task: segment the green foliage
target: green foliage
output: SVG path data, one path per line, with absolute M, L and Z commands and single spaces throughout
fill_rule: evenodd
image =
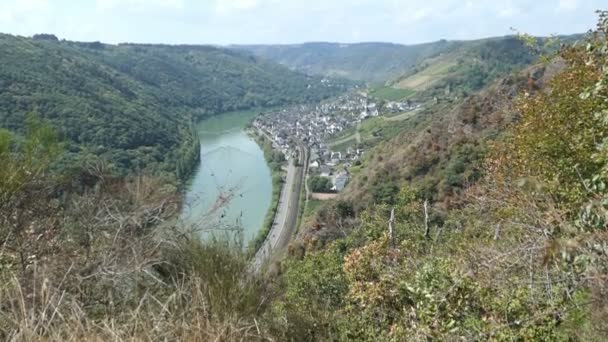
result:
M 118 46 L 104 45 L 103 49 L 91 51 L 94 56 L 112 67 L 142 83 L 151 86 L 152 94 L 161 104 L 172 107 L 185 107 L 195 112 L 198 119 L 210 114 L 220 113 L 252 108 L 272 107 L 284 104 L 312 101 L 327 98 L 342 89 L 342 84 L 328 85 L 322 84 L 319 78 L 310 77 L 290 71 L 284 67 L 255 58 L 243 53 L 207 46 L 178 46 L 122 44 Z
M 393 183 L 382 183 L 377 185 L 372 188 L 372 193 L 375 203 L 379 203 L 394 204 L 396 200 L 396 196 L 399 191 L 399 187 Z
M 210 115 L 239 109 L 314 101 L 334 95 L 345 90 L 342 83 L 324 84 L 317 78 L 306 76 L 244 54 L 207 46 L 113 45 L 56 41 L 42 36 L 32 39 L 0 34 L 0 50 L 5 51 L 0 58 L 0 126 L 14 132 L 24 133 L 26 124 L 24 118 L 26 113 L 36 110 L 55 127 L 68 144 L 65 159 L 75 158 L 75 154 L 90 153 L 106 159 L 123 175 L 144 170 L 161 174 L 173 174 L 183 180 L 190 175 L 198 161 L 198 142 L 193 127 L 195 122 Z
M 397 341 L 407 339 L 416 341 L 431 338 L 446 340 L 459 338 L 470 339 L 481 338 L 479 332 L 485 326 L 479 316 L 482 312 L 479 287 L 472 279 L 464 275 L 454 263 L 446 259 L 440 258 L 425 261 L 414 270 L 405 263 L 401 265 L 396 252 L 392 255 L 379 250 L 372 251 L 363 249 L 361 254 L 351 254 L 345 265 L 350 282 L 350 290 L 348 297 L 352 302 L 345 310 L 349 324 L 348 329 L 344 333 L 343 340 L 356 339 L 371 341 L 375 339 Z M 370 321 L 376 321 L 370 326 Z M 356 262 L 357 266 L 350 264 Z
M 518 107 L 522 116 L 521 121 L 512 132 L 506 143 L 508 151 L 497 150 L 495 158 L 505 177 L 521 178 L 526 177 L 536 179 L 554 196 L 557 202 L 568 208 L 577 208 L 581 206 L 588 195 L 583 181 L 598 173 L 603 164 L 592 159 L 598 141 L 602 141 L 608 137 L 608 129 L 602 122 L 602 118 L 596 114 L 606 107 L 603 99 L 595 97 L 580 97 L 582 91 L 597 83 L 600 75 L 596 66 L 586 63 L 586 51 L 580 48 L 566 48 L 560 54 L 567 64 L 567 69 L 552 80 L 549 92 L 541 92 L 534 95 L 526 94 L 519 100 Z
M 201 242 L 197 235 L 176 244 L 176 248 L 169 248 L 165 252 L 166 265 L 162 265 L 162 274 L 170 281 L 201 279 L 206 287 L 204 302 L 208 304 L 208 309 L 221 320 L 226 320 L 236 313 L 244 316 L 255 317 L 258 313 L 262 290 L 262 281 L 254 275 L 248 275 L 249 261 L 244 253 L 238 249 L 230 246 L 230 243 L 221 241 Z
M 261 148 L 264 154 L 266 160 L 269 166 L 273 173 L 280 172 L 282 167 L 286 160 L 285 156 L 280 150 L 274 149 L 270 140 L 266 139 L 266 136 L 256 134 L 254 137 L 256 141 Z
M 463 191 L 477 182 L 483 174 L 483 165 L 488 143 L 496 138 L 515 118 L 510 107 L 513 99 L 523 90 L 528 89 L 528 81 L 538 80 L 537 88 L 544 81 L 543 76 L 546 71 L 545 67 L 530 67 L 529 69 L 493 82 L 492 79 L 524 66 L 532 59 L 531 55 L 521 43 L 514 39 L 503 38 L 478 42 L 454 53 L 461 56 L 469 54 L 474 57 L 464 59 L 466 64 L 476 60 L 483 66 L 496 65 L 497 70 L 493 77 L 484 77 L 483 90 L 462 100 L 455 100 L 460 94 L 445 95 L 446 87 L 451 84 L 451 90 L 456 91 L 455 83 L 446 84 L 420 92 L 417 96 L 432 94 L 436 90 L 442 93 L 439 97 L 448 96 L 449 100 L 427 105 L 407 119 L 394 122 L 381 117 L 364 121 L 360 130 L 363 141 L 372 152 L 366 156 L 366 167 L 354 176 L 348 191 L 352 198 L 357 198 L 356 206 L 362 209 L 371 203 L 392 202 L 390 194 L 408 183 L 428 200 L 440 202 L 447 208 L 459 205 Z M 499 51 L 514 48 L 504 58 L 486 50 L 496 45 Z M 447 73 L 453 76 L 460 75 L 460 70 L 454 70 Z M 499 65 L 504 62 L 505 69 L 500 69 Z M 456 56 L 442 56 L 450 59 Z
M 336 203 L 336 209 L 337 213 L 340 218 L 345 218 L 354 217 L 355 215 L 354 209 L 352 203 L 345 201 L 338 201 L 338 203 Z
M 503 77 L 511 73 L 535 62 L 544 50 L 531 50 L 520 40 L 514 37 L 501 37 L 468 42 L 463 43 L 455 48 L 437 57 L 426 60 L 409 71 L 393 82 L 397 87 L 418 90 L 417 99 L 434 99 L 454 101 L 458 98 L 466 97 L 470 94 L 480 90 L 498 78 Z
M 347 289 L 345 276 L 342 267 L 343 253 L 335 246 L 322 253 L 308 255 L 303 261 L 290 260 L 285 266 L 286 272 L 283 278 L 286 290 L 282 299 L 276 302 L 272 315 L 277 322 L 276 328 L 284 338 L 290 339 L 295 338 L 306 340 L 329 340 L 335 333 L 335 319 L 334 310 L 342 305 Z
M 525 66 L 533 63 L 537 60 L 540 53 L 531 50 L 523 43 L 519 40 L 513 37 L 501 39 L 490 39 L 470 49 L 458 60 L 458 64 L 454 69 L 455 74 L 451 76 L 446 80 L 446 84 L 450 84 L 453 90 L 470 93 L 480 89 L 499 76 L 506 75 Z
M 477 274 L 475 262 L 485 255 L 476 253 L 476 245 L 484 254 L 496 247 L 480 237 L 464 236 L 457 232 L 446 232 L 445 238 L 429 241 L 423 236 L 421 204 L 413 190 L 405 188 L 399 192 L 395 213 L 394 248 L 387 232 L 387 222 L 390 210 L 384 205 L 371 207 L 360 216 L 361 224 L 358 230 L 346 238 L 336 241 L 323 251 L 307 254 L 302 261 L 290 260 L 286 265 L 286 272 L 283 277 L 285 296 L 276 301 L 273 312 L 280 317 L 280 327 L 303 339 L 380 341 L 473 340 L 569 340 L 588 316 L 578 310 L 587 301 L 581 292 L 572 293 L 569 282 L 554 282 L 548 291 L 547 283 L 539 283 L 547 277 L 560 277 L 552 267 L 533 275 L 540 285 L 526 281 L 529 274 L 527 266 L 522 270 L 489 266 L 489 270 Z M 505 237 L 504 244 L 507 251 L 514 249 L 512 241 Z M 478 224 L 481 230 L 484 222 L 470 223 L 469 230 Z M 511 276 L 503 281 L 492 277 Z M 484 217 L 471 217 L 473 221 Z
M 249 247 L 250 252 L 253 253 L 259 249 L 265 241 L 273 226 L 280 199 L 281 191 L 284 183 L 282 167 L 286 160 L 284 154 L 280 151 L 274 149 L 271 142 L 264 135 L 253 134 L 253 137 L 263 151 L 265 159 L 271 170 L 272 176 L 272 190 L 271 203 L 264 219 L 264 222 L 262 227 Z
M 476 164 L 485 157 L 485 148 L 482 146 L 470 144 L 460 145 L 454 146 L 451 152 L 450 158 L 443 172 L 443 179 L 446 185 L 453 188 L 457 187 L 462 188 L 468 184 L 472 184 L 478 180 L 481 176 L 481 171 L 471 166 Z M 443 189 L 443 191 L 450 191 L 447 189 Z
M 48 122 L 41 121 L 35 112 L 27 115 L 26 124 L 26 136 L 22 139 L 16 138 L 12 133 L 4 129 L 0 129 L 0 170 L 0 205 L 5 204 L 9 199 L 11 195 L 18 191 L 28 183 L 38 179 L 46 171 L 59 155 L 61 151 L 61 146 L 58 135 Z
M 588 48 L 566 47 L 560 53 L 565 65 L 540 92 L 537 74 L 527 79 L 509 78 L 483 95 L 468 99 L 448 117 L 438 116 L 451 124 L 431 123 L 418 135 L 409 133 L 380 146 L 365 162 L 379 167 L 377 172 L 364 174 L 365 195 L 370 194 L 376 205 L 364 205 L 350 234 L 333 242 L 327 250 L 306 255 L 299 264 L 340 251 L 344 256 L 341 262 L 345 289 L 331 307 L 317 307 L 302 326 L 322 326 L 323 337 L 332 340 L 390 341 L 468 340 L 516 341 L 544 341 L 603 340 L 606 315 L 606 245 L 606 191 L 606 121 L 606 38 L 608 15 L 600 17 L 606 30 L 592 36 Z M 492 74 L 509 71 L 492 61 L 518 57 L 522 42 L 514 41 L 513 51 L 476 51 L 485 64 L 464 73 L 467 88 L 481 87 Z M 491 146 L 487 168 L 482 171 L 480 162 L 486 158 L 487 141 L 494 138 L 504 117 L 494 117 L 496 102 L 512 100 L 497 95 L 520 91 L 524 94 L 515 104 L 521 115 L 505 136 Z M 437 193 L 462 201 L 452 208 L 444 203 L 422 204 L 423 200 L 432 199 Z M 318 284 L 326 273 L 318 269 L 308 282 Z M 306 301 L 304 292 L 292 291 L 291 302 Z M 418 141 L 409 148 L 398 145 L 400 141 Z M 300 336 L 311 339 L 310 329 L 303 329 Z M 310 239 L 323 238 L 322 231 L 310 235 Z M 433 233 L 427 238 L 424 233 L 427 224 Z M 297 329 L 297 318 L 287 323 Z M 393 209 L 396 219 L 388 223 Z M 424 178 L 422 185 L 416 177 Z
M 586 64 L 594 67 L 600 71 L 597 81 L 586 89 L 580 94 L 581 99 L 598 104 L 593 109 L 594 122 L 600 126 L 595 129 L 602 133 L 606 133 L 608 128 L 608 66 L 608 40 L 606 36 L 608 32 L 608 11 L 599 11 L 598 38 L 589 42 L 586 48 L 587 56 Z M 606 184 L 608 184 L 608 136 L 604 134 L 596 138 L 601 139 L 596 150 L 591 156 L 594 164 L 600 166 L 600 170 L 594 169 L 592 174 L 586 174 L 585 188 L 591 195 L 581 213 L 581 223 L 584 228 L 595 229 L 605 229 L 608 219 L 608 190 Z
M 439 42 L 408 46 L 385 43 L 372 43 L 346 44 L 328 43 L 310 43 L 295 45 L 265 45 L 237 46 L 233 48 L 249 51 L 255 55 L 284 64 L 294 69 L 317 75 L 342 77 L 357 81 L 362 81 L 381 84 L 398 76 L 422 60 L 460 46 L 460 42 L 437 41 Z
M 330 179 L 326 177 L 317 176 L 313 176 L 309 178 L 308 183 L 309 181 L 309 186 L 312 192 L 327 193 L 332 192 L 332 183 Z
M 495 93 L 465 102 L 454 114 L 422 131 L 424 136 L 398 136 L 418 144 L 403 150 L 385 145 L 366 158 L 365 165 L 381 164 L 380 172 L 369 174 L 369 195 L 377 203 L 358 207 L 361 213 L 355 217 L 355 200 L 340 200 L 324 211 L 333 216 L 340 238 L 318 251 L 304 251 L 299 259 L 287 259 L 279 268 L 277 278 L 267 283 L 251 272 L 248 259 L 230 244 L 214 241 L 205 244 L 181 231 L 172 231 L 164 224 L 160 233 L 151 229 L 180 210 L 175 190 L 162 180 L 143 177 L 125 180 L 108 177 L 103 166 L 84 176 L 103 180 L 87 191 L 61 192 L 70 186 L 42 178 L 59 151 L 58 136 L 47 124 L 33 117 L 24 120 L 23 137 L 0 129 L 0 190 L 17 200 L 0 202 L 0 281 L 0 338 L 8 340 L 94 340 L 105 339 L 146 340 L 188 340 L 483 341 L 604 341 L 608 309 L 608 269 L 606 225 L 608 215 L 607 56 L 608 13 L 601 12 L 599 32 L 591 37 L 588 46 L 563 49 L 564 68 L 541 93 L 532 86 L 517 104 L 522 118 L 498 144 L 494 144 L 484 178 L 473 165 L 486 156 L 483 140 L 492 134 L 475 130 L 481 125 L 501 127 L 489 120 L 495 111 L 478 109 L 476 105 L 495 99 Z M 465 190 L 469 182 L 479 181 L 464 194 L 458 207 L 429 202 L 434 191 Z M 197 140 L 185 115 L 176 130 L 193 138 L 180 145 L 186 160 L 195 157 Z M 264 148 L 269 162 L 281 165 L 282 156 Z M 77 47 L 100 51 L 109 47 L 95 43 Z M 321 230 L 307 240 L 311 245 L 323 237 Z M 47 37 L 34 44 L 62 44 Z M 392 159 L 394 152 L 401 152 L 407 159 Z M 152 76 L 146 82 L 159 84 L 164 82 Z M 407 161 L 407 170 L 401 172 L 399 161 Z M 419 188 L 415 177 L 429 183 Z M 144 160 L 155 152 L 149 151 L 136 162 Z M 186 161 L 177 167 L 187 173 Z M 489 60 L 501 58 L 488 51 Z

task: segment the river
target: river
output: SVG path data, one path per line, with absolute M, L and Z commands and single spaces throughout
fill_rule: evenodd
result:
M 204 239 L 212 235 L 221 236 L 235 227 L 242 227 L 243 241 L 246 245 L 253 239 L 261 228 L 271 200 L 272 190 L 271 172 L 266 162 L 262 151 L 255 141 L 248 136 L 244 128 L 257 112 L 253 111 L 220 114 L 200 122 L 198 129 L 201 145 L 201 161 L 185 196 L 185 205 L 181 217 L 184 224 L 205 229 L 201 233 Z

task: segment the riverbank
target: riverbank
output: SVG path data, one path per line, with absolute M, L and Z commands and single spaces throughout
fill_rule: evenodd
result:
M 246 133 L 247 126 L 259 112 L 254 110 L 220 114 L 206 119 L 197 125 L 201 151 L 201 161 L 187 189 L 180 219 L 183 225 L 189 229 L 199 231 L 204 241 L 213 238 L 234 240 L 246 247 L 255 239 L 264 223 L 264 216 L 271 204 L 272 188 L 272 174 L 261 147 Z
M 282 166 L 286 160 L 282 152 L 278 151 L 273 148 L 272 143 L 266 136 L 253 129 L 248 129 L 247 133 L 258 145 L 263 152 L 266 161 L 271 171 L 272 183 L 272 192 L 270 205 L 265 216 L 263 225 L 258 232 L 255 238 L 250 244 L 249 249 L 253 256 L 263 244 L 271 230 L 274 223 L 280 200 L 281 191 L 284 183 L 283 179 L 284 173 Z
M 257 272 L 261 270 L 269 261 L 276 260 L 284 253 L 296 230 L 300 194 L 302 190 L 304 168 L 295 161 L 298 160 L 307 160 L 307 150 L 302 145 L 298 145 L 293 158 L 290 158 L 287 167 L 287 173 L 285 179 L 285 184 L 282 188 L 278 208 L 275 217 L 274 224 L 264 243 L 256 253 L 251 263 L 252 271 Z

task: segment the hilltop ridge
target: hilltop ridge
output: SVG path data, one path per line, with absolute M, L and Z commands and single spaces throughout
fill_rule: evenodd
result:
M 296 73 L 276 64 L 234 51 L 210 46 L 131 44 L 110 45 L 97 42 L 89 43 L 62 41 L 38 34 L 34 39 L 0 34 L 0 65 L 0 125 L 12 131 L 24 133 L 25 113 L 35 111 L 44 119 L 48 119 L 69 143 L 68 149 L 73 157 L 90 154 L 106 158 L 122 173 L 145 170 L 174 174 L 181 178 L 188 175 L 198 157 L 197 149 L 198 143 L 192 128 L 194 122 L 210 115 L 234 110 L 318 100 L 344 91 L 345 85 L 321 83 L 321 78 Z

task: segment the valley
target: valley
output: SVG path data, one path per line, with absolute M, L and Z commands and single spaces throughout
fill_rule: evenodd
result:
M 489 30 L 490 26 L 531 21 L 528 9 L 539 23 L 555 28 L 535 7 L 575 33 L 568 21 L 582 21 L 582 2 L 548 6 L 541 1 L 508 13 L 474 1 L 433 10 L 380 1 L 356 1 L 337 11 L 334 3 L 260 1 L 191 4 L 187 1 L 124 2 L 124 12 L 112 1 L 97 3 L 96 15 L 121 14 L 137 22 L 148 15 L 160 31 L 133 30 L 155 43 L 168 37 L 163 18 L 179 18 L 181 34 L 169 44 L 78 42 L 47 33 L 28 36 L 0 33 L 0 340 L 19 342 L 41 341 L 604 341 L 608 322 L 608 11 L 597 11 L 597 26 L 590 33 L 548 37 Z M 332 28 L 338 22 L 347 43 L 299 42 Z M 402 37 L 433 37 L 425 44 L 366 42 L 359 37 Z M 222 44 L 199 45 L 186 42 L 212 35 Z M 262 23 L 257 18 L 279 7 L 281 15 Z M 124 28 L 116 26 L 101 37 L 119 37 Z M 388 27 L 404 28 L 392 36 L 378 35 Z M 7 22 L 27 8 L 0 15 Z M 317 20 L 333 7 L 331 23 Z M 294 22 L 278 31 L 273 27 L 290 18 Z M 229 42 L 233 28 L 242 39 Z M 83 26 L 81 35 L 93 35 Z M 440 32 L 454 34 L 443 40 Z

